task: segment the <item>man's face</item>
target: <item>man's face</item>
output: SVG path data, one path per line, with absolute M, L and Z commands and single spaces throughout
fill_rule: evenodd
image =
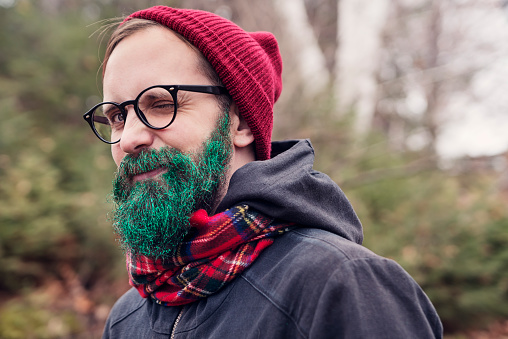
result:
M 104 76 L 103 86 L 104 92 L 104 101 L 121 102 L 134 99 L 141 91 L 150 86 L 157 85 L 211 85 L 211 81 L 198 69 L 198 54 L 170 31 L 166 29 L 153 27 L 137 32 L 121 41 L 112 53 L 108 61 Z M 167 128 L 162 130 L 153 130 L 144 125 L 137 117 L 132 106 L 126 107 L 128 114 L 124 129 L 119 143 L 112 145 L 112 154 L 115 162 L 119 167 L 123 158 L 128 154 L 136 154 L 145 149 L 159 149 L 165 146 L 175 148 L 185 153 L 197 151 L 206 139 L 211 135 L 220 114 L 216 96 L 202 93 L 182 92 L 179 95 L 179 106 L 175 122 Z M 144 179 L 161 174 L 154 172 L 140 175 L 133 180 Z
M 229 112 L 220 112 L 216 96 L 202 93 L 181 92 L 176 119 L 173 124 L 162 130 L 153 130 L 143 124 L 134 113 L 132 105 L 127 107 L 128 113 L 120 142 L 112 145 L 112 155 L 119 169 L 114 185 L 114 196 L 116 207 L 113 216 L 115 228 L 125 248 L 138 254 L 168 256 L 188 231 L 188 216 L 197 209 L 202 208 L 212 211 L 226 190 L 228 177 L 227 172 L 233 148 L 230 135 Z M 134 99 L 143 89 L 155 85 L 211 85 L 211 81 L 198 70 L 198 54 L 171 32 L 162 28 L 148 28 L 122 40 L 111 54 L 104 74 L 104 101 L 121 102 Z

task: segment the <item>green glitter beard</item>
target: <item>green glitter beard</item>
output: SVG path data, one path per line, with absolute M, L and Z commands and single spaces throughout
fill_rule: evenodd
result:
M 127 155 L 123 160 L 113 182 L 113 197 L 115 205 L 112 215 L 114 230 L 119 236 L 122 249 L 131 253 L 160 258 L 166 258 L 172 255 L 176 246 L 180 244 L 189 230 L 189 217 L 196 210 L 205 209 L 210 215 L 218 204 L 219 195 L 225 188 L 226 174 L 232 154 L 232 144 L 230 134 L 229 114 L 224 112 L 210 138 L 203 143 L 201 151 L 195 154 L 185 154 L 173 148 L 165 147 L 159 150 L 147 149 L 135 155 Z M 168 169 L 161 177 L 132 183 L 132 176 L 159 168 Z

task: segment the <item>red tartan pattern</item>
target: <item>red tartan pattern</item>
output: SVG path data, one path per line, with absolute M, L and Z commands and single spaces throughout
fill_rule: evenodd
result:
M 243 204 L 211 217 L 203 210 L 196 211 L 190 218 L 191 230 L 189 235 L 179 246 L 172 257 L 164 260 L 140 256 L 127 255 L 127 267 L 130 285 L 135 287 L 143 298 L 152 297 L 157 303 L 167 306 L 176 306 L 190 303 L 202 298 L 207 297 L 216 292 L 250 266 L 263 250 L 273 243 L 274 237 L 287 231 L 294 224 L 286 223 L 278 223 Z

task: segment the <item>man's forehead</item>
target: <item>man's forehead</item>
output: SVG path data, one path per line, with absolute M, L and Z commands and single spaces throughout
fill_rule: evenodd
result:
M 125 90 L 129 89 L 129 95 L 134 96 L 147 87 L 155 85 L 182 84 L 202 84 L 206 79 L 200 74 L 199 57 L 198 53 L 174 33 L 162 27 L 151 27 L 136 32 L 119 42 L 111 54 L 105 69 L 103 81 L 104 97 L 115 98 L 121 95 L 125 95 Z

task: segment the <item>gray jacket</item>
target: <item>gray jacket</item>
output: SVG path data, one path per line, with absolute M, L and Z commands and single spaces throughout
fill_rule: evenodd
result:
M 105 327 L 103 338 L 352 338 L 442 338 L 442 326 L 434 307 L 416 282 L 394 261 L 380 257 L 362 246 L 362 230 L 361 225 L 345 195 L 329 177 L 312 169 L 314 157 L 310 143 L 304 140 L 273 143 L 272 160 L 249 163 L 233 174 L 227 194 L 219 206 L 218 212 L 240 203 L 245 203 L 269 216 L 298 223 L 303 226 L 278 237 L 242 275 L 212 296 L 182 307 L 164 307 L 141 297 L 133 288 L 119 299 L 112 310 Z

